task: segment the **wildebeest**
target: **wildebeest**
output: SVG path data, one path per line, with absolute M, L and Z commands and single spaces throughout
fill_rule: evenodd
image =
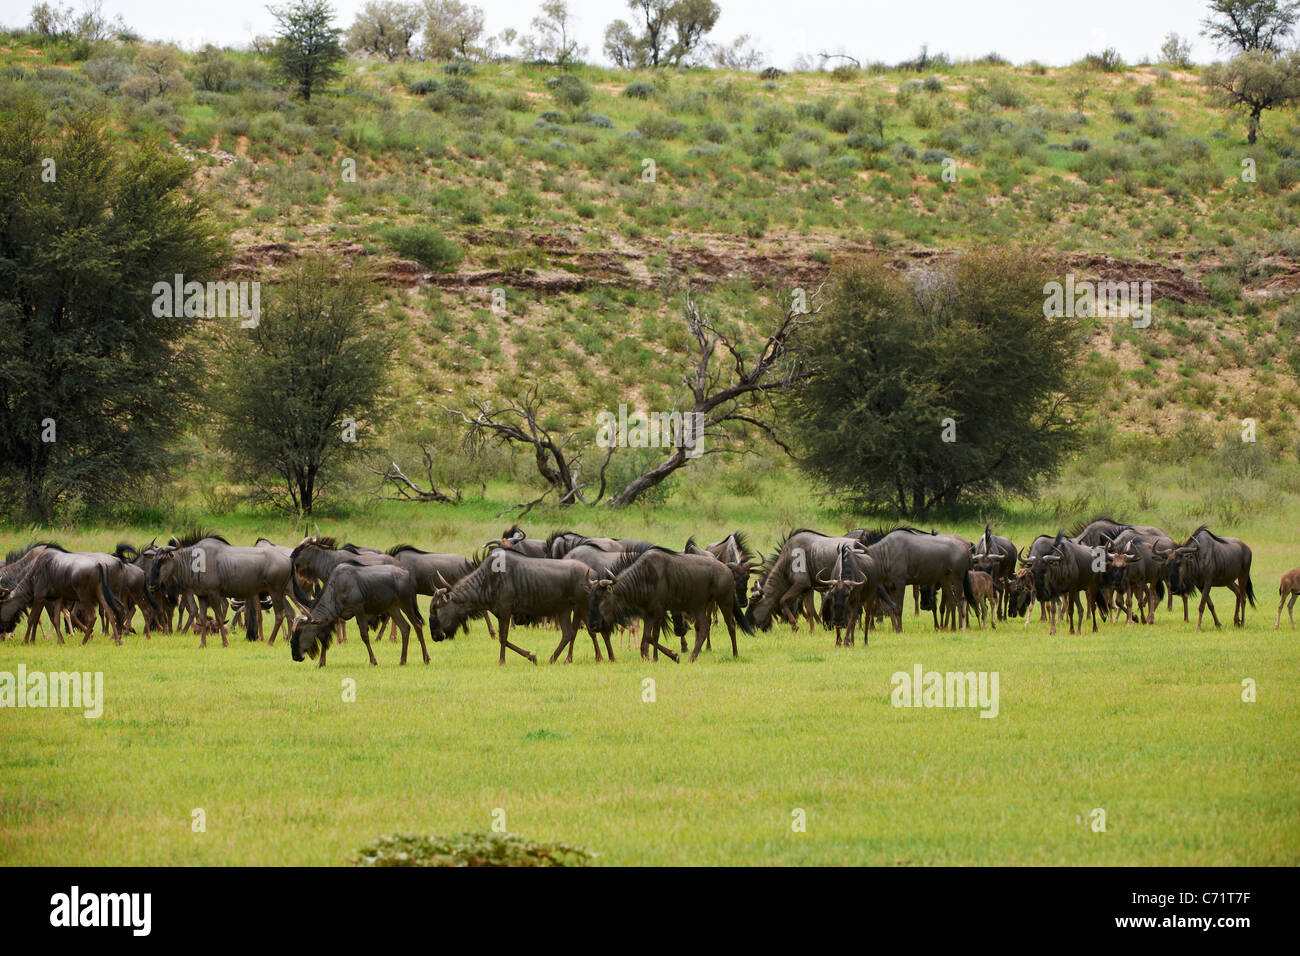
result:
M 440 589 L 434 598 L 435 612 L 430 614 L 430 629 L 436 638 L 452 633 L 472 615 L 487 612 L 496 616 L 500 647 L 498 664 L 504 664 L 507 647 L 536 664 L 536 655 L 508 642 L 509 628 L 516 615 L 526 618 L 551 618 L 560 625 L 561 640 L 550 660 L 554 662 L 568 645 L 567 662 L 571 662 L 576 629 L 585 622 L 590 588 L 596 577 L 588 566 L 576 560 L 529 557 L 508 547 L 499 547 L 489 551 L 479 559 L 474 570 L 450 588 Z M 597 660 L 602 660 L 600 649 L 593 632 L 592 638 Z M 610 661 L 615 659 L 607 634 L 605 639 Z
M 864 647 L 869 644 L 869 633 L 878 600 L 888 608 L 895 609 L 891 597 L 880 584 L 880 576 L 875 560 L 860 549 L 846 544 L 840 546 L 836 562 L 829 574 L 819 574 L 819 582 L 828 587 L 823 602 L 822 618 L 824 626 L 836 630 L 836 646 L 853 646 L 856 622 L 861 618 L 863 622 Z M 845 633 L 841 639 L 841 628 Z
M 607 537 L 593 537 L 569 530 L 552 531 L 543 544 L 544 557 L 561 558 L 570 556 L 570 550 L 580 546 L 585 546 L 612 553 L 635 552 L 642 552 L 652 546 L 651 542 L 637 539 L 627 539 Z
M 319 667 L 325 667 L 326 654 L 338 621 L 348 618 L 356 620 L 372 666 L 378 665 L 369 640 L 369 623 L 372 618 L 390 618 L 401 631 L 401 665 L 406 665 L 409 639 L 408 619 L 414 625 L 425 664 L 431 662 L 423 634 L 422 619 L 416 603 L 416 592 L 411 575 L 402 568 L 389 565 L 364 565 L 351 561 L 339 563 L 330 574 L 318 599 L 312 601 L 301 589 L 295 576 L 293 584 L 298 600 L 309 608 L 309 614 L 295 619 L 290 636 L 291 654 L 293 661 L 302 661 L 305 655 L 314 655 L 319 644 Z
M 750 623 L 764 632 L 770 628 L 773 618 L 779 614 L 797 630 L 798 614 L 802 608 L 811 628 L 816 618 L 813 602 L 814 592 L 826 590 L 827 585 L 820 583 L 817 576 L 831 571 L 838 559 L 840 546 L 845 545 L 863 550 L 861 543 L 855 538 L 830 536 L 810 529 L 796 529 L 780 541 L 775 552 L 765 563 L 751 598 Z
M 695 661 L 709 634 L 711 612 L 715 606 L 721 613 L 730 635 L 734 657 L 738 656 L 736 622 L 748 634 L 754 633 L 736 597 L 734 578 L 726 566 L 710 555 L 677 553 L 655 546 L 639 554 L 629 553 L 612 576 L 596 581 L 589 598 L 588 627 L 593 633 L 598 628 L 608 641 L 609 628 L 622 615 L 630 611 L 641 616 L 644 622 L 640 655 L 646 660 L 651 648 L 663 651 L 676 662 L 677 656 L 658 641 L 661 625 L 670 611 L 693 617 L 697 637 L 689 660 Z
M 1035 599 L 1035 588 L 1032 568 L 1026 567 L 1020 569 L 1008 584 L 1006 590 L 1006 602 L 1007 614 L 1011 617 L 1024 617 L 1024 625 L 1028 625 L 1032 617 L 1030 613 Z
M 973 555 L 973 567 L 989 574 L 993 583 L 996 616 L 1006 619 L 1005 599 L 1007 586 L 1016 573 L 1018 550 L 1013 541 L 1007 537 L 992 534 L 990 525 L 986 523 L 984 532 L 974 546 Z
M 963 605 L 971 601 L 972 596 L 967 575 L 971 567 L 971 542 L 956 535 L 937 535 L 906 527 L 890 531 L 866 549 L 878 566 L 882 584 L 896 606 L 901 607 L 905 586 L 934 587 L 940 589 L 954 610 L 954 628 L 960 626 Z M 894 622 L 896 632 L 902 629 L 901 615 L 895 615 Z M 941 624 L 936 615 L 936 629 Z
M 1121 607 L 1119 597 L 1123 597 L 1123 608 L 1129 624 L 1133 623 L 1132 598 L 1137 595 L 1140 619 L 1147 624 L 1154 624 L 1155 611 L 1164 596 L 1164 584 L 1166 557 L 1157 551 L 1159 539 L 1146 536 L 1131 528 L 1122 532 L 1111 541 L 1109 558 L 1110 566 L 1106 581 L 1116 594 L 1115 608 Z
M 1081 633 L 1086 615 L 1078 596 L 1081 591 L 1087 595 L 1087 614 L 1092 617 L 1093 631 L 1097 631 L 1097 607 L 1101 607 L 1104 616 L 1110 609 L 1102 589 L 1104 582 L 1104 551 L 1099 544 L 1095 550 L 1081 544 L 1059 531 L 1056 537 L 1039 536 L 1031 545 L 1028 556 L 1020 559 L 1033 570 L 1036 598 L 1050 608 L 1051 634 L 1055 634 L 1058 611 L 1056 602 L 1058 598 L 1065 600 L 1064 611 L 1068 617 L 1070 634 L 1074 634 L 1074 620 L 1076 609 L 1079 615 L 1079 628 Z M 1101 556 L 1102 570 L 1094 570 L 1094 565 Z
M 997 601 L 994 588 L 994 579 L 990 573 L 976 570 L 972 570 L 969 575 L 971 591 L 974 599 L 972 605 L 981 629 L 987 617 L 992 628 L 996 630 L 997 608 Z
M 723 564 L 733 576 L 738 606 L 743 609 L 749 601 L 748 585 L 751 572 L 757 558 L 750 549 L 745 535 L 739 530 L 730 533 L 726 538 L 702 548 L 697 545 L 693 537 L 688 539 L 682 552 L 708 555 Z M 682 651 L 687 650 L 684 634 L 682 640 Z M 711 651 L 711 641 L 706 636 L 706 645 Z M 713 622 L 716 623 L 716 611 L 713 615 Z
M 434 613 L 432 598 L 439 590 L 453 585 L 474 570 L 475 563 L 461 554 L 427 552 L 408 544 L 400 544 L 388 549 L 387 554 L 397 560 L 398 564 L 411 574 L 417 593 L 430 596 L 430 616 Z M 487 622 L 490 635 L 495 641 L 496 633 L 489 618 Z
M 1300 594 L 1300 568 L 1288 570 L 1283 576 L 1279 588 L 1280 597 L 1277 620 L 1275 629 L 1280 628 L 1280 622 L 1283 604 L 1287 603 L 1287 612 L 1293 630 L 1295 626 L 1293 612 L 1293 607 Z M 1286 602 L 1289 594 L 1290 602 Z
M 304 538 L 291 552 L 290 562 L 295 579 L 323 584 L 339 563 L 349 562 L 369 566 L 387 565 L 401 566 L 397 557 L 370 549 L 362 550 L 353 545 L 338 546 L 333 537 L 316 534 Z M 339 639 L 341 643 L 346 640 L 345 623 L 341 618 L 338 623 Z
M 125 623 L 124 609 L 113 593 L 109 562 L 121 568 L 121 562 L 110 555 L 68 552 L 56 544 L 41 542 L 10 555 L 0 587 L 0 633 L 13 633 L 19 615 L 25 612 L 29 614 L 24 643 L 35 642 L 35 630 L 42 612 L 47 610 L 61 641 L 61 627 L 57 607 L 63 603 L 99 609 L 112 626 L 115 642 L 120 644 L 122 628 Z M 85 628 L 84 645 L 93 634 L 93 615 Z
M 1199 590 L 1202 594 L 1198 610 L 1198 630 L 1202 627 L 1204 610 L 1209 607 L 1216 627 L 1221 626 L 1210 595 L 1210 589 L 1215 586 L 1226 586 L 1233 592 L 1235 599 L 1233 619 L 1234 626 L 1244 626 L 1247 601 L 1255 607 L 1255 599 L 1250 574 L 1252 550 L 1239 539 L 1219 537 L 1202 524 L 1180 547 L 1168 555 L 1168 565 L 1171 582 L 1177 579 L 1183 593 L 1192 594 Z
M 527 538 L 525 531 L 516 523 L 504 531 L 499 539 L 488 544 L 510 549 L 530 557 L 548 557 L 546 540 Z
M 180 539 L 178 544 L 157 549 L 148 584 L 156 591 L 167 582 L 174 581 L 197 598 L 201 613 L 213 608 L 223 647 L 228 646 L 223 602 L 234 597 L 246 603 L 246 637 L 250 642 L 260 638 L 261 622 L 259 596 L 263 593 L 269 594 L 278 624 L 288 618 L 287 598 L 292 562 L 274 549 L 233 546 L 225 538 L 208 532 L 195 531 Z M 206 646 L 207 622 L 201 618 L 198 627 L 202 646 Z

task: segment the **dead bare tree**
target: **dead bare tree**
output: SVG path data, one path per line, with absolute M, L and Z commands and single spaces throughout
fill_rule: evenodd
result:
M 532 448 L 539 473 L 549 486 L 560 493 L 559 504 L 564 507 L 583 500 L 582 489 L 587 486 L 578 480 L 583 451 L 569 452 L 578 439 L 574 433 L 556 434 L 540 423 L 543 398 L 540 386 L 532 385 L 520 399 L 497 408 L 485 400 L 472 399 L 473 413 L 441 406 L 468 426 L 466 441 L 469 448 L 474 449 L 489 441 L 526 445 Z
M 368 468 L 371 472 L 381 477 L 384 482 L 391 482 L 394 486 L 395 494 L 389 496 L 389 500 L 456 503 L 462 499 L 461 492 L 458 488 L 451 488 L 451 496 L 438 490 L 433 475 L 435 457 L 427 446 L 421 445 L 423 464 L 428 484 L 428 490 L 420 488 L 404 473 L 395 460 L 386 468 Z
M 440 406 L 468 426 L 466 445 L 473 449 L 488 441 L 528 446 L 533 450 L 538 471 L 549 487 L 543 497 L 511 507 L 529 510 L 554 490 L 560 493 L 559 505 L 605 502 L 613 506 L 627 505 L 697 457 L 728 452 L 747 452 L 743 441 L 755 433 L 763 434 L 788 454 L 792 453 L 773 428 L 773 395 L 805 381 L 816 371 L 795 359 L 789 347 L 792 339 L 821 309 L 821 286 L 809 297 L 800 292 L 784 306 L 783 315 L 755 350 L 747 350 L 705 316 L 688 291 L 683 310 L 695 345 L 693 367 L 682 379 L 691 396 L 691 407 L 670 414 L 685 427 L 677 429 L 674 443 L 664 448 L 665 457 L 606 500 L 607 470 L 618 442 L 604 444 L 604 457 L 594 479 L 584 482 L 580 474 L 585 447 L 573 450 L 579 439 L 577 430 L 559 434 L 541 424 L 543 399 L 540 387 L 532 386 L 521 398 L 498 407 L 479 399 L 472 400 L 472 412 Z M 590 501 L 582 492 L 593 485 L 597 487 Z
M 804 381 L 816 371 L 794 360 L 789 348 L 792 337 L 822 309 L 820 285 L 811 297 L 794 297 L 786 304 L 783 315 L 752 357 L 703 315 L 688 291 L 684 307 L 689 330 L 698 346 L 693 370 L 682 378 L 694 401 L 688 416 L 696 423 L 693 449 L 682 443 L 672 448 L 663 461 L 642 473 L 606 501 L 613 506 L 627 505 L 694 459 L 707 454 L 744 450 L 742 440 L 757 430 L 788 454 L 792 453 L 772 427 L 772 395 Z

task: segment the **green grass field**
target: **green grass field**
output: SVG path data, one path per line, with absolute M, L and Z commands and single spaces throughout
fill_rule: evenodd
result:
M 1049 637 L 1045 623 L 941 635 L 908 610 L 902 635 L 875 631 L 869 648 L 835 649 L 831 634 L 781 629 L 741 640 L 741 659 L 724 654 L 725 636 L 694 665 L 643 662 L 617 644 L 618 662 L 598 665 L 581 637 L 574 665 L 533 666 L 512 655 L 503 669 L 482 625 L 453 642 L 431 646 L 433 664 L 397 667 L 397 644 L 378 644 L 379 668 L 369 668 L 357 638 L 333 649 L 327 669 L 292 663 L 285 643 L 198 647 L 195 636 L 129 637 L 120 649 L 98 634 L 89 646 L 0 644 L 0 669 L 103 671 L 105 704 L 98 720 L 71 710 L 0 710 L 0 862 L 7 864 L 345 864 L 357 848 L 380 834 L 489 830 L 499 808 L 510 833 L 585 846 L 604 864 L 857 864 L 1294 865 L 1300 861 L 1300 637 L 1273 627 L 1278 577 L 1298 561 L 1287 521 L 1274 515 L 1223 529 L 1252 543 L 1258 605 L 1244 630 L 1203 630 L 1163 611 L 1157 627 L 1104 625 L 1098 635 Z M 323 528 L 376 545 L 404 539 L 466 550 L 501 528 L 489 507 L 386 511 L 369 522 Z M 976 709 L 909 709 L 890 706 L 891 674 L 924 670 L 998 672 L 999 715 L 981 720 Z M 668 541 L 742 525 L 771 548 L 775 521 L 738 505 L 718 518 L 687 507 L 609 515 L 610 530 Z M 62 536 L 72 546 L 107 547 L 122 533 L 86 528 Z M 544 660 L 559 637 L 552 629 L 511 631 Z M 231 519 L 225 528 L 241 543 L 255 524 Z M 1031 528 L 1022 514 L 1006 530 L 1028 542 Z M 565 520 L 551 512 L 525 524 L 538 531 Z M 844 520 L 809 511 L 809 522 L 829 528 Z M 1104 809 L 1106 832 L 1093 832 L 1090 814 Z M 1257 702 L 1241 699 L 1246 678 L 1256 681 Z M 1231 596 L 1224 590 L 1216 605 L 1230 621 Z M 644 679 L 654 678 L 655 701 L 643 702 Z M 791 828 L 797 808 L 806 812 L 806 832 Z M 204 810 L 206 832 L 192 830 L 195 809 Z M 346 679 L 355 680 L 355 702 L 343 700 Z M 287 541 L 290 528 L 256 525 Z M 12 530 L 0 541 L 6 548 L 26 538 Z M 952 528 L 973 538 L 975 525 Z

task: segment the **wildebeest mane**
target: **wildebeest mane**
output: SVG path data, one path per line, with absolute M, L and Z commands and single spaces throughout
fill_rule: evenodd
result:
M 6 556 L 5 563 L 8 564 L 18 560 L 36 548 L 43 547 L 59 551 L 66 551 L 59 545 L 52 542 L 44 542 L 38 541 L 29 544 L 23 548 L 11 551 Z
M 385 553 L 389 556 L 395 557 L 404 552 L 409 552 L 419 554 L 426 554 L 430 553 L 409 544 L 398 544 L 388 549 Z
M 228 545 L 231 543 L 221 535 L 213 531 L 195 526 L 187 530 L 176 538 L 176 547 L 191 547 L 207 537 Z

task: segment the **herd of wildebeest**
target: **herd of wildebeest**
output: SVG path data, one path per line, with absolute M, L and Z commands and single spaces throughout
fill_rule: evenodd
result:
M 889 617 L 895 631 L 902 631 L 905 587 L 913 587 L 913 613 L 930 610 L 936 629 L 970 627 L 972 611 L 979 627 L 1022 616 L 1028 625 L 1035 602 L 1055 635 L 1058 616 L 1068 618 L 1070 634 L 1099 618 L 1153 624 L 1160 601 L 1180 596 L 1187 622 L 1189 597 L 1199 594 L 1198 629 L 1207 607 L 1219 627 L 1210 589 L 1225 586 L 1235 595 L 1233 625 L 1244 626 L 1247 601 L 1254 607 L 1250 547 L 1201 526 L 1180 544 L 1160 529 L 1097 518 L 1070 534 L 1040 535 L 1024 550 L 987 527 L 977 541 L 908 526 L 852 530 L 837 536 L 801 528 L 787 534 L 767 557 L 754 553 L 742 531 L 702 548 L 689 539 L 681 552 L 643 541 L 558 531 L 541 540 L 514 526 L 473 555 L 427 552 L 406 543 L 381 551 L 310 533 L 293 548 L 261 538 L 251 547 L 233 546 L 222 535 L 199 530 L 139 549 L 123 542 L 112 554 L 70 551 L 43 541 L 9 554 L 0 570 L 0 637 L 7 637 L 26 614 L 25 642 L 34 641 L 44 611 L 60 643 L 65 629 L 90 639 L 97 623 L 119 643 L 139 610 L 146 639 L 155 631 L 195 631 L 203 647 L 214 630 L 227 646 L 227 615 L 253 641 L 263 638 L 263 611 L 275 614 L 269 644 L 284 626 L 294 661 L 317 656 L 322 667 L 332 639 L 346 640 L 345 620 L 355 621 L 373 666 L 376 662 L 369 631 L 401 633 L 401 664 L 406 662 L 410 628 L 414 626 L 425 663 L 430 662 L 417 595 L 430 596 L 428 623 L 432 640 L 446 640 L 480 616 L 500 646 L 499 664 L 510 649 L 536 664 L 536 655 L 509 641 L 510 627 L 546 624 L 559 628 L 560 642 L 550 659 L 571 661 L 578 629 L 586 626 L 598 660 L 615 658 L 611 634 L 621 628 L 629 645 L 639 628 L 641 656 L 680 658 L 659 639 L 669 626 L 686 653 L 688 631 L 695 631 L 692 662 L 709 642 L 710 627 L 720 613 L 737 656 L 737 625 L 747 634 L 769 630 L 776 619 L 834 630 L 836 646 L 852 646 L 860 623 L 865 645 L 872 625 Z M 1300 568 L 1282 576 L 1277 626 L 1285 603 L 1294 629 L 1293 605 L 1300 594 Z

